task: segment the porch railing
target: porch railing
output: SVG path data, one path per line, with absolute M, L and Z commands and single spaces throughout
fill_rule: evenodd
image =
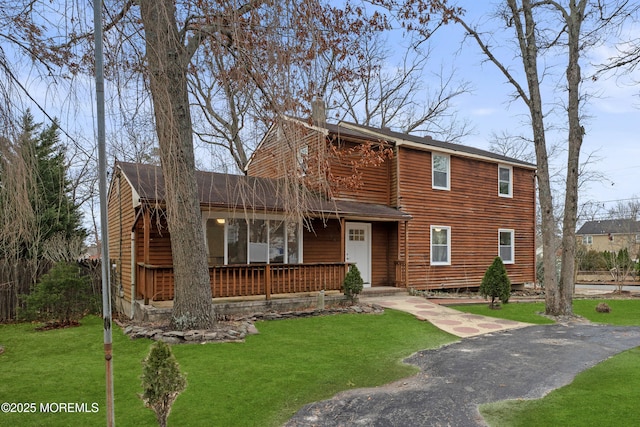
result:
M 213 298 L 263 296 L 268 300 L 275 294 L 314 292 L 322 290 L 341 290 L 343 281 L 348 267 L 348 263 L 315 263 L 311 264 L 255 264 L 220 266 L 208 267 Z M 146 304 L 151 300 L 172 300 L 174 295 L 174 279 L 172 266 L 153 265 L 138 263 L 136 273 L 138 297 L 142 296 Z

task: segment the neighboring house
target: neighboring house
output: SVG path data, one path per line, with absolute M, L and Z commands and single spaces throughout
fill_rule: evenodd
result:
M 513 285 L 535 281 L 535 165 L 470 147 L 349 123 L 312 125 L 304 121 L 287 118 L 273 125 L 252 155 L 244 176 L 201 172 L 197 174 L 214 297 L 265 295 L 340 289 L 348 264 L 357 263 L 367 286 L 392 286 L 428 289 L 477 287 L 495 256 L 502 256 Z M 131 299 L 158 300 L 173 298 L 170 238 L 163 212 L 164 183 L 159 167 L 117 162 L 109 192 L 109 244 L 121 305 L 130 307 Z M 364 146 L 393 153 L 377 164 L 362 163 L 358 149 Z
M 624 248 L 628 250 L 632 258 L 637 256 L 640 252 L 640 222 L 632 219 L 614 219 L 610 220 L 586 221 L 576 233 L 578 243 L 583 245 L 588 250 L 594 250 L 599 252 L 608 251 L 618 251 Z

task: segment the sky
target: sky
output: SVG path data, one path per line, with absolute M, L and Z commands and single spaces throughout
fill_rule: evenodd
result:
M 618 201 L 624 202 L 633 197 L 640 197 L 640 146 L 637 136 L 640 132 L 640 84 L 630 85 L 634 76 L 640 83 L 640 71 L 630 78 L 606 78 L 585 82 L 585 88 L 599 96 L 591 99 L 585 110 L 588 117 L 583 123 L 586 131 L 582 157 L 593 156 L 595 160 L 590 168 L 602 174 L 604 180 L 587 182 L 581 189 L 580 203 L 590 202 L 601 209 L 603 214 Z M 430 42 L 433 69 L 426 68 L 426 72 L 452 67 L 456 69 L 456 78 L 469 82 L 474 90 L 457 98 L 454 103 L 459 116 L 468 120 L 473 130 L 461 143 L 488 150 L 491 136 L 502 132 L 531 134 L 526 121 L 528 114 L 523 102 L 512 98 L 514 89 L 492 63 L 486 62 L 475 42 L 468 40 L 463 43 L 464 33 L 462 27 L 451 24 L 437 31 Z M 88 77 L 79 82 L 87 91 L 72 102 L 64 102 L 68 110 L 59 114 L 67 130 L 76 135 L 84 131 L 86 141 L 95 140 L 95 104 L 93 79 Z M 492 25 L 488 19 L 496 1 L 459 0 L 458 4 L 465 8 L 467 22 L 482 24 L 482 28 L 492 29 Z M 514 39 L 508 34 L 498 34 L 493 41 L 501 58 L 515 70 L 521 67 L 514 59 L 513 53 L 507 48 Z M 588 75 L 594 68 L 589 64 L 601 62 L 615 51 L 612 45 L 603 45 L 593 52 L 592 57 L 582 63 L 583 74 Z M 49 105 L 56 96 L 62 96 L 38 86 L 44 83 L 36 79 L 29 79 L 32 93 Z M 545 78 L 544 95 L 549 104 L 561 100 L 562 92 L 557 90 L 551 78 Z M 562 73 L 562 55 L 545 59 L 555 73 Z M 562 143 L 566 137 L 563 132 L 548 132 L 548 143 Z M 118 118 L 107 116 L 108 135 L 117 126 Z M 401 30 L 390 36 L 389 43 L 403 43 Z M 558 158 L 554 164 L 556 168 L 562 168 L 563 158 Z M 640 26 L 626 30 L 640 35 Z M 563 194 L 557 191 L 554 197 L 563 199 Z
M 634 85 L 633 78 L 640 82 L 640 71 L 633 76 L 622 78 L 601 78 L 594 82 L 589 80 L 582 87 L 595 95 L 584 108 L 587 117 L 583 123 L 586 133 L 584 139 L 581 160 L 591 156 L 594 160 L 590 168 L 602 174 L 603 180 L 586 182 L 580 193 L 580 203 L 591 202 L 605 210 L 621 201 L 640 196 L 640 137 L 640 83 Z M 464 31 L 461 27 L 450 25 L 436 32 L 431 42 L 434 60 L 442 57 L 443 63 L 453 65 L 460 76 L 471 83 L 473 91 L 458 98 L 456 104 L 460 116 L 469 118 L 475 131 L 461 143 L 487 149 L 492 133 L 500 134 L 504 131 L 530 134 L 526 121 L 527 111 L 522 100 L 513 100 L 513 88 L 494 64 L 486 62 L 478 46 L 470 39 L 463 43 Z M 487 19 L 496 1 L 465 0 L 457 2 L 466 9 L 467 22 L 481 23 L 483 28 L 492 28 Z M 599 63 L 614 53 L 614 47 L 610 44 L 599 47 L 581 64 L 583 75 L 589 75 L 593 70 L 592 64 Z M 506 47 L 511 42 L 505 33 L 494 38 L 494 45 L 503 48 L 498 50 L 501 60 L 521 69 L 521 65 L 513 61 L 514 56 Z M 563 93 L 557 90 L 550 78 L 544 80 L 543 95 L 547 101 L 560 101 Z M 557 56 L 546 60 L 548 65 L 555 67 L 551 72 L 563 72 L 562 62 L 564 58 Z M 566 141 L 566 132 L 547 132 L 548 143 Z M 559 167 L 567 160 L 559 159 L 554 163 Z M 639 27 L 627 29 L 633 32 L 640 33 Z M 554 197 L 565 197 L 557 191 Z

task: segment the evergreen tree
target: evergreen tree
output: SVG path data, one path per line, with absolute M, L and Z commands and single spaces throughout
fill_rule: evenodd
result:
M 495 257 L 494 261 L 486 271 L 480 286 L 479 293 L 483 296 L 491 297 L 490 307 L 495 308 L 495 299 L 499 298 L 503 303 L 507 303 L 509 299 L 511 290 L 511 283 L 508 277 L 506 269 L 500 257 Z
M 84 239 L 86 232 L 81 226 L 81 213 L 80 208 L 71 197 L 72 190 L 70 181 L 67 176 L 67 168 L 65 160 L 65 149 L 59 138 L 59 128 L 56 122 L 42 129 L 42 124 L 36 124 L 28 111 L 22 119 L 22 132 L 16 144 L 16 152 L 20 154 L 23 167 L 23 188 L 27 189 L 28 197 L 30 212 L 23 212 L 26 216 L 32 218 L 32 228 L 21 238 L 21 257 L 32 259 L 43 258 L 43 249 L 55 236 L 56 242 L 69 242 L 75 239 Z
M 143 369 L 142 380 L 143 394 L 140 395 L 146 406 L 150 408 L 155 412 L 157 421 L 160 426 L 165 427 L 173 404 L 181 392 L 185 389 L 187 384 L 185 376 L 181 373 L 179 365 L 169 346 L 160 340 L 153 344 L 149 353 L 143 362 Z

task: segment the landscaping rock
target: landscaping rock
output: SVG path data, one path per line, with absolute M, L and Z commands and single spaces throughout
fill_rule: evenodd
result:
M 264 320 L 276 320 L 349 313 L 381 313 L 385 310 L 381 306 L 373 304 L 358 304 L 347 307 L 335 307 L 322 310 L 313 309 L 296 311 L 257 313 L 244 317 L 236 319 L 229 318 L 223 321 L 219 321 L 211 330 L 197 330 L 179 331 L 171 330 L 168 324 L 123 324 L 117 321 L 123 332 L 132 339 L 145 338 L 162 341 L 169 344 L 174 344 L 243 341 L 247 335 L 260 334 L 253 322 Z

